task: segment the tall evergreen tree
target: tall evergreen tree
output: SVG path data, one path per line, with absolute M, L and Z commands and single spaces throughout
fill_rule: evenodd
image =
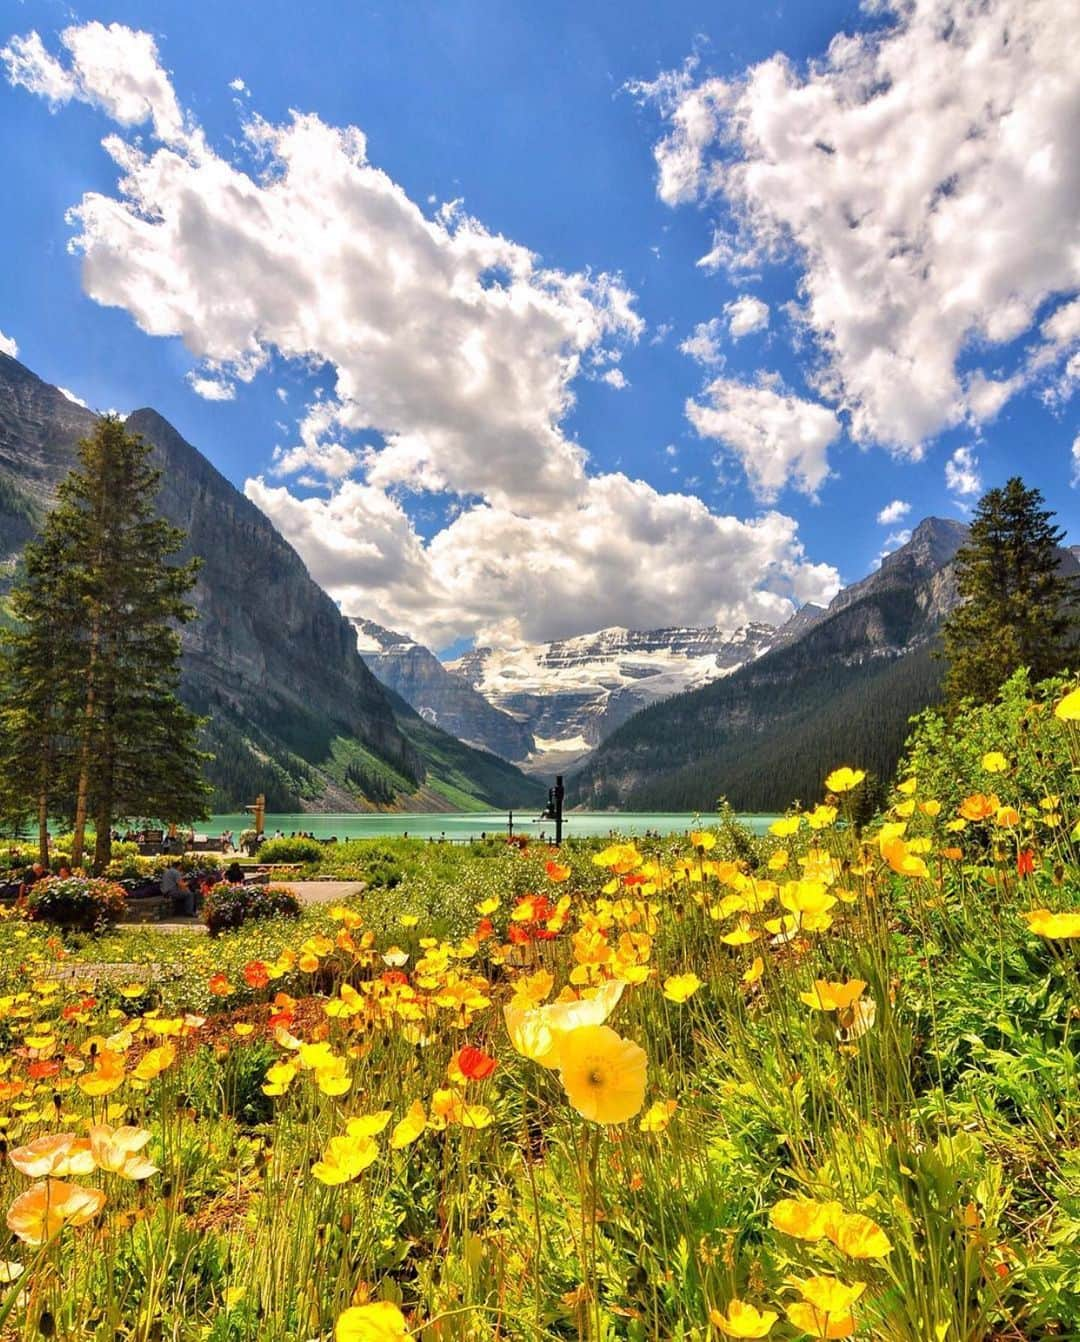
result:
M 1053 525 L 1054 513 L 1045 507 L 1041 491 L 1027 488 L 1019 477 L 1013 477 L 1001 488 L 992 489 L 978 502 L 968 540 L 956 556 L 958 588 L 962 603 L 947 619 L 944 626 L 945 655 L 949 663 L 945 684 L 947 704 L 951 710 L 968 698 L 981 702 L 991 702 L 1006 679 L 1019 667 L 1028 666 L 1035 681 L 1064 670 L 1076 654 L 1076 619 L 1074 582 L 1059 573 L 1061 530 Z
M 39 824 L 42 806 L 70 817 L 73 825 L 73 865 L 83 862 L 87 821 L 93 819 L 96 834 L 94 864 L 99 870 L 110 860 L 113 819 L 123 815 L 157 815 L 168 821 L 186 822 L 203 814 L 208 790 L 202 779 L 197 737 L 200 721 L 178 699 L 180 641 L 176 627 L 196 614 L 186 598 L 194 584 L 197 562 L 171 563 L 184 544 L 184 533 L 158 517 L 153 508 L 161 474 L 150 462 L 150 448 L 114 417 L 105 417 L 79 448 L 79 465 L 59 487 L 57 506 L 47 518 L 15 600 L 22 627 L 8 656 L 5 672 L 28 711 L 15 722 L 24 733 L 6 736 L 8 750 L 19 743 L 25 759 L 41 763 L 40 776 L 25 777 L 38 800 Z M 32 710 L 47 702 L 52 712 L 33 718 Z M 55 672 L 47 668 L 50 649 Z
M 49 817 L 58 811 L 58 781 L 65 769 L 64 751 L 71 748 L 70 733 L 65 731 L 77 686 L 69 634 L 76 595 L 56 536 L 29 544 L 24 552 L 21 579 L 11 591 L 10 608 L 17 624 L 3 633 L 3 656 L 0 660 L 0 810 L 9 828 L 20 828 L 32 813 L 36 825 L 39 861 L 49 864 Z

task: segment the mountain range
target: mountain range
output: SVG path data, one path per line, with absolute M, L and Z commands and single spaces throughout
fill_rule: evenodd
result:
M 162 474 L 159 509 L 188 535 L 187 552 L 203 560 L 193 599 L 200 617 L 182 630 L 182 695 L 205 718 L 214 810 L 231 811 L 264 791 L 271 810 L 445 810 L 539 806 L 554 772 L 568 772 L 568 804 L 590 809 L 712 810 L 720 796 L 742 811 L 775 811 L 797 797 L 817 797 L 825 773 L 838 763 L 854 763 L 885 780 L 897 765 L 912 715 L 938 699 L 943 668 L 935 654 L 941 622 L 958 601 L 954 559 L 968 529 L 956 521 L 929 517 L 867 577 L 841 590 L 827 608 L 806 604 L 782 626 L 614 628 L 547 643 L 473 649 L 448 663 L 406 634 L 342 614 L 266 516 L 155 411 L 143 408 L 127 417 L 127 427 L 150 444 Z M 35 533 L 97 416 L 8 356 L 0 355 L 0 614 L 23 547 Z M 1062 570 L 1080 574 L 1076 551 L 1061 551 Z
M 199 616 L 182 630 L 182 696 L 207 719 L 206 746 L 215 756 L 207 771 L 214 788 L 213 809 L 227 812 L 265 792 L 270 809 L 351 811 L 379 807 L 413 810 L 452 810 L 534 804 L 543 790 L 504 758 L 468 746 L 424 719 L 376 679 L 358 653 L 355 628 L 310 577 L 301 559 L 264 514 L 153 409 L 140 409 L 127 417 L 126 427 L 149 443 L 162 474 L 158 510 L 188 535 L 186 552 L 203 561 L 193 597 Z M 50 508 L 57 485 L 75 463 L 78 441 L 93 431 L 97 416 L 8 356 L 0 354 L 0 589 L 10 586 L 22 549 Z
M 411 640 L 367 624 L 368 658 L 377 675 L 408 698 L 422 714 L 538 773 L 569 769 L 568 800 L 583 809 L 711 810 L 722 796 L 740 811 L 775 811 L 798 797 L 817 797 L 826 772 L 840 762 L 855 762 L 877 779 L 888 779 L 901 755 L 911 716 L 938 700 L 944 666 L 936 655 L 941 621 L 958 602 L 954 559 L 969 532 L 960 521 L 929 517 L 867 577 L 843 589 L 826 608 L 807 604 L 779 629 L 757 624 L 731 632 L 713 628 L 634 631 L 618 628 L 555 643 L 503 649 L 479 648 L 446 665 Z M 1075 551 L 1060 551 L 1062 571 L 1080 573 Z M 528 740 L 509 732 L 511 722 L 528 731 Z
M 377 677 L 409 701 L 427 719 L 463 738 L 514 761 L 526 771 L 547 776 L 579 764 L 610 733 L 643 707 L 725 676 L 772 645 L 781 632 L 766 624 L 753 624 L 731 631 L 715 627 L 668 628 L 644 631 L 615 627 L 560 641 L 503 648 L 479 647 L 446 664 L 413 640 L 368 621 L 357 621 L 361 653 Z

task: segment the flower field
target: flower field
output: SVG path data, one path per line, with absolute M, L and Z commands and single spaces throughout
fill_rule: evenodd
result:
M 1080 1090 L 1077 851 L 1080 834 L 1080 692 L 1059 683 L 1033 689 L 1019 676 L 996 704 L 948 724 L 930 714 L 919 724 L 885 812 L 865 816 L 861 770 L 840 766 L 823 781 L 822 800 L 794 809 L 759 840 L 724 818 L 681 841 L 580 843 L 555 851 L 487 844 L 452 854 L 410 847 L 407 877 L 355 900 L 205 938 L 135 929 L 68 938 L 13 913 L 0 924 L 0 1209 L 0 1337 L 137 1340 L 616 1339 L 857 1338 L 934 1342 L 1080 1337 Z

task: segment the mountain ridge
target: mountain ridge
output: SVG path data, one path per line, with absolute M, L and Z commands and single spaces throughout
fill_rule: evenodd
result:
M 969 532 L 962 522 L 930 517 L 916 527 L 909 541 L 864 579 L 842 590 L 823 613 L 817 614 L 797 632 L 727 678 L 645 709 L 606 739 L 567 784 L 573 804 L 591 809 L 712 809 L 723 796 L 739 811 L 783 810 L 794 797 L 817 797 L 828 770 L 843 762 L 869 770 L 871 793 L 891 775 L 902 751 L 911 716 L 939 700 L 944 667 L 936 655 L 942 618 L 959 602 L 954 557 Z M 1061 550 L 1062 570 L 1080 573 L 1076 554 Z
M 449 809 L 533 801 L 538 788 L 509 763 L 492 761 L 436 730 L 420 731 L 415 713 L 401 701 L 395 704 L 358 655 L 353 627 L 312 579 L 298 554 L 265 516 L 159 413 L 147 407 L 127 416 L 127 428 L 143 436 L 163 471 L 157 503 L 162 514 L 187 533 L 186 551 L 204 561 L 192 598 L 200 616 L 182 629 L 182 697 L 211 720 L 207 738 L 217 757 L 209 770 L 217 809 L 231 809 L 263 791 L 275 810 Z M 22 548 L 46 513 L 57 485 L 75 462 L 78 440 L 91 432 L 98 418 L 10 356 L 0 355 L 0 566 L 0 581 L 10 585 Z M 470 767 L 489 781 L 470 796 L 460 785 Z M 445 765 L 453 779 L 438 776 Z

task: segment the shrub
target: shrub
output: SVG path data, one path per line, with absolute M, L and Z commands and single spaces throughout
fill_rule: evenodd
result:
M 278 916 L 294 918 L 299 916 L 300 904 L 294 893 L 286 887 L 265 887 L 233 885 L 224 882 L 211 889 L 204 906 L 204 919 L 211 935 L 241 927 L 247 920 L 265 919 Z
M 119 880 L 135 880 L 148 877 L 154 874 L 153 859 L 136 855 L 123 855 L 110 861 L 105 870 L 105 875 L 112 879 Z
M 1019 670 L 1002 686 L 997 698 L 990 704 L 967 703 L 950 719 L 938 710 L 927 710 L 917 718 L 897 777 L 917 776 L 920 796 L 940 799 L 947 814 L 953 814 L 965 796 L 977 792 L 1001 792 L 1015 807 L 1036 806 L 1049 795 L 1061 795 L 1067 814 L 1074 813 L 1077 786 L 1071 753 L 1071 736 L 1067 725 L 1054 716 L 1053 707 L 1076 682 L 1060 677 L 1033 686 L 1025 669 Z M 989 752 L 1002 752 L 1008 768 L 1001 774 L 988 773 L 981 762 Z
M 282 863 L 316 863 L 323 857 L 324 847 L 320 842 L 314 839 L 299 837 L 268 839 L 258 850 L 259 861 L 267 864 Z
M 26 897 L 26 907 L 29 917 L 33 920 L 89 929 L 115 923 L 126 909 L 126 894 L 122 886 L 111 880 L 100 878 L 72 877 L 63 879 L 47 877 L 35 883 Z

